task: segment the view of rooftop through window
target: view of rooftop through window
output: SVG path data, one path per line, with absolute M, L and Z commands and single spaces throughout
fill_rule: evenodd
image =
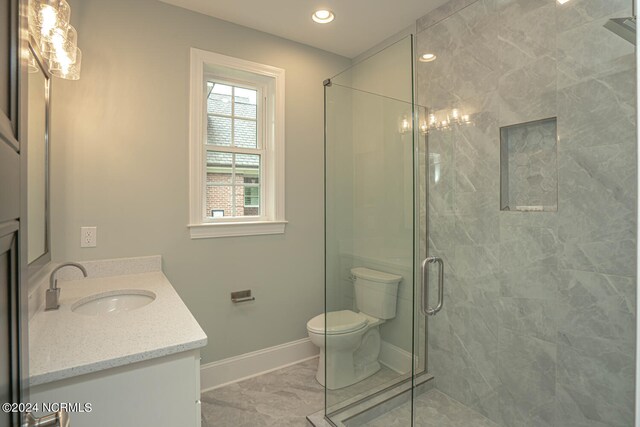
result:
M 205 216 L 210 218 L 229 217 L 256 216 L 261 215 L 260 200 L 261 189 L 260 185 L 261 167 L 260 142 L 258 136 L 258 90 L 209 81 L 207 85 L 207 123 L 205 144 L 207 149 L 206 163 L 207 173 L 206 209 Z

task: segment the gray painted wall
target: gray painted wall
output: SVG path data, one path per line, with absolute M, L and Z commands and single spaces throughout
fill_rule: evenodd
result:
M 581 0 L 560 5 L 554 0 L 455 0 L 442 10 L 419 20 L 418 53 L 437 53 L 437 61 L 418 65 L 419 103 L 437 111 L 458 107 L 472 115 L 473 125 L 429 133 L 429 152 L 440 154 L 442 173 L 440 181 L 429 185 L 429 252 L 444 257 L 447 267 L 445 309 L 429 322 L 429 370 L 435 375 L 438 388 L 504 426 L 629 426 L 633 424 L 636 273 L 636 68 L 634 47 L 603 28 L 606 18 L 631 14 L 630 0 Z M 499 127 L 556 116 L 558 120 L 558 212 L 499 212 Z M 468 6 L 443 21 L 443 17 L 464 6 Z
M 209 337 L 209 345 L 202 351 L 204 363 L 307 337 L 306 321 L 323 310 L 323 80 L 349 66 L 349 59 L 152 0 L 125 1 L 71 0 L 73 15 L 84 57 L 81 81 L 75 82 L 55 81 L 53 94 L 54 106 L 52 149 L 52 194 L 53 260 L 81 260 L 161 254 L 167 276 Z M 285 235 L 197 240 L 190 240 L 188 232 L 188 119 L 189 49 L 195 47 L 286 69 L 286 218 L 289 222 Z M 79 230 L 82 225 L 98 226 L 98 248 L 80 249 Z M 234 307 L 230 301 L 230 291 L 252 288 L 256 302 Z

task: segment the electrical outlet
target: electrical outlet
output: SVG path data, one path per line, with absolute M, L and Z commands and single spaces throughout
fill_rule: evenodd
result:
M 84 248 L 89 247 L 97 247 L 97 227 L 81 227 L 81 242 L 80 246 Z

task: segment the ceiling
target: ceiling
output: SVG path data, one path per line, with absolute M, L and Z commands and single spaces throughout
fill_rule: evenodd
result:
M 230 0 L 159 0 L 167 3 L 292 40 L 348 57 L 353 58 L 411 25 L 415 23 L 416 19 L 446 2 L 448 0 Z M 312 21 L 311 16 L 314 10 L 327 8 L 333 11 L 336 17 L 332 23 L 320 25 Z

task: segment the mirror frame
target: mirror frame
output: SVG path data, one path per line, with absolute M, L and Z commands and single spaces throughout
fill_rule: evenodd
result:
M 45 88 L 45 162 L 45 252 L 40 256 L 28 264 L 28 275 L 30 278 L 37 274 L 41 269 L 51 261 L 51 254 L 50 199 L 50 136 L 51 114 L 50 102 L 51 94 L 51 85 L 52 77 L 45 64 L 34 40 L 30 37 L 29 44 L 29 49 L 35 60 L 38 66 L 43 73 L 46 81 Z M 28 243 L 28 235 L 29 231 L 27 226 L 27 245 Z M 29 141 L 27 141 L 27 153 Z

